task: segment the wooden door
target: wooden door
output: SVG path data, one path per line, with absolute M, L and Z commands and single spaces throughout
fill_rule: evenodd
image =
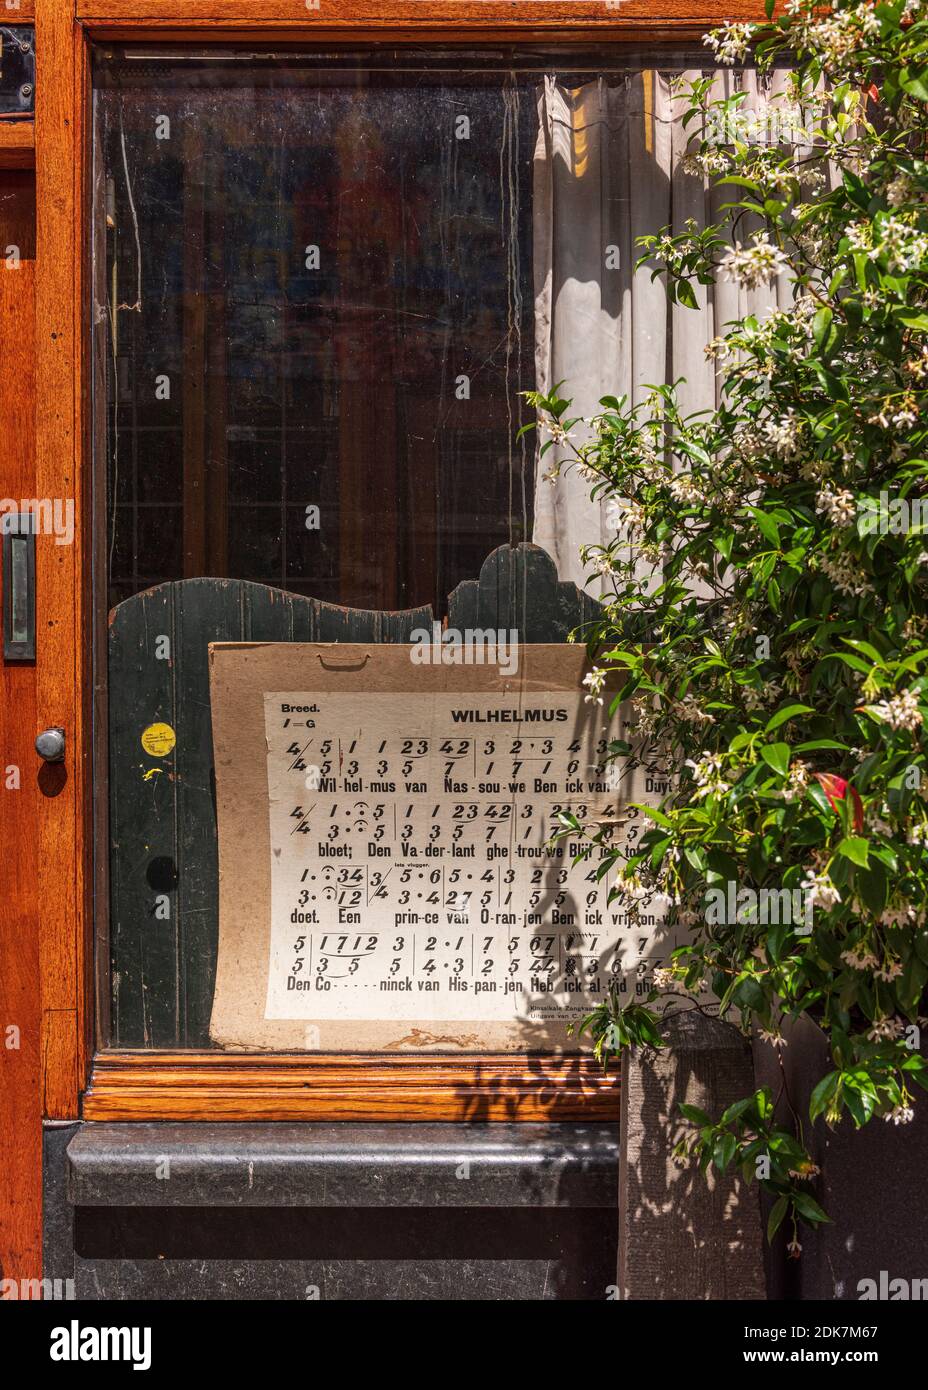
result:
M 89 842 L 85 817 L 88 757 L 84 730 L 89 691 L 89 646 L 84 636 L 86 564 L 83 494 L 83 227 L 81 216 L 84 167 L 82 124 L 87 88 L 86 42 L 76 22 L 73 0 L 17 0 L 15 22 L 34 26 L 38 63 L 34 120 L 0 121 L 0 497 L 71 509 L 74 526 L 66 538 L 43 526 L 36 537 L 36 660 L 0 664 L 0 1278 L 20 1281 L 41 1278 L 42 1119 L 75 1119 L 90 1043 L 89 877 L 84 873 Z M 54 724 L 66 728 L 67 750 L 63 764 L 44 764 L 34 749 L 37 732 Z M 2 1297 L 35 1297 L 35 1288 L 2 1286 Z M 5 253 L 9 245 L 20 251 L 12 260 Z
M 21 1281 L 41 1277 L 41 1090 L 39 1082 L 41 1015 L 39 980 L 39 905 L 35 889 L 37 867 L 36 828 L 43 791 L 43 764 L 35 752 L 36 718 L 36 664 L 3 660 L 0 664 L 0 1279 Z M 0 497 L 21 502 L 36 496 L 34 435 L 35 361 L 33 336 L 36 214 L 34 174 L 30 169 L 0 169 L 0 323 L 3 329 L 0 356 Z

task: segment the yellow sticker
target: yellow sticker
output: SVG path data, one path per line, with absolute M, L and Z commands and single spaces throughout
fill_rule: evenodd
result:
M 166 757 L 173 749 L 176 742 L 176 735 L 171 726 L 165 723 L 154 723 L 146 728 L 141 736 L 141 744 L 146 753 L 154 757 Z

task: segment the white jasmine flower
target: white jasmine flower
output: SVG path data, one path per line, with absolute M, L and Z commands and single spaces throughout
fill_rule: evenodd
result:
M 891 271 L 903 271 L 917 269 L 924 261 L 928 255 L 928 239 L 903 219 L 895 216 L 888 216 L 879 223 L 879 242 L 874 247 L 873 256 L 877 251 L 885 255 Z
M 751 37 L 756 26 L 749 23 L 728 23 L 718 29 L 705 35 L 703 39 L 704 44 L 712 49 L 721 64 L 730 65 L 743 62 L 748 55 Z
M 871 707 L 871 711 L 877 719 L 888 724 L 891 729 L 913 731 L 922 725 L 923 719 L 917 694 L 911 689 L 892 696 L 889 700 L 881 701 Z
M 602 706 L 604 702 L 601 694 L 608 674 L 606 669 L 595 667 L 584 677 L 582 684 L 588 687 L 588 692 L 585 697 L 585 703 L 592 703 Z
M 878 1042 L 886 1040 L 894 1040 L 900 1036 L 904 1030 L 904 1026 L 901 1020 L 891 1017 L 885 1017 L 875 1021 L 866 1035 L 871 1042 Z
M 928 375 L 928 345 L 923 345 L 919 357 L 906 360 L 903 365 L 903 370 L 908 374 L 914 377 L 919 381 L 923 381 Z
M 694 481 L 692 473 L 688 472 L 681 472 L 672 476 L 668 485 L 668 489 L 675 500 L 684 503 L 700 503 L 703 499 L 703 494 Z
M 752 246 L 745 247 L 739 242 L 723 256 L 721 268 L 729 280 L 748 290 L 769 285 L 773 279 L 777 278 L 788 263 L 785 254 L 771 243 L 766 233 L 756 233 L 752 238 Z
M 875 970 L 879 965 L 878 958 L 870 951 L 863 952 L 858 949 L 848 949 L 841 953 L 841 959 L 852 968 L 860 971 L 869 970 Z
M 817 874 L 811 869 L 807 869 L 805 877 L 800 885 L 801 891 L 807 894 L 811 900 L 813 907 L 821 906 L 826 912 L 842 901 L 840 892 L 826 874 Z
M 701 709 L 696 699 L 691 693 L 687 693 L 682 699 L 674 702 L 672 707 L 675 715 L 685 722 L 691 723 L 712 722 L 712 716 L 705 711 Z
M 810 768 L 808 764 L 802 760 L 796 760 L 790 766 L 787 786 L 784 790 L 784 799 L 789 802 L 802 798 L 808 785 Z
M 709 360 L 715 360 L 721 362 L 726 360 L 732 356 L 733 350 L 731 344 L 724 338 L 717 336 L 708 343 L 704 349 L 704 356 Z
M 775 420 L 766 420 L 763 427 L 765 435 L 773 445 L 778 456 L 785 459 L 793 457 L 799 450 L 802 422 L 798 420 L 794 411 L 791 407 L 783 416 Z
M 873 593 L 873 585 L 860 573 L 859 562 L 849 555 L 841 552 L 831 555 L 818 555 L 817 560 L 818 566 L 827 576 L 838 591 L 847 595 L 858 597 Z
M 721 778 L 722 758 L 718 755 L 709 753 L 704 751 L 698 760 L 686 759 L 684 764 L 693 770 L 693 778 L 698 789 L 696 795 L 700 797 L 730 790 L 729 784 Z
M 873 244 L 873 231 L 870 223 L 849 223 L 845 230 L 852 251 L 856 253 L 871 251 Z
M 916 921 L 918 915 L 913 906 L 909 905 L 890 907 L 885 908 L 878 919 L 881 925 L 893 929 L 908 925 Z
M 804 460 L 800 468 L 800 476 L 803 480 L 813 482 L 820 480 L 830 472 L 831 464 L 827 459 L 814 457 Z
M 741 690 L 746 709 L 750 712 L 771 705 L 779 700 L 782 694 L 782 688 L 779 683 L 772 681 L 766 681 L 758 688 L 750 686 L 744 686 Z
M 598 468 L 584 459 L 579 461 L 575 465 L 576 469 L 581 478 L 588 483 L 593 483 L 602 480 L 603 474 Z
M 912 397 L 907 397 L 891 417 L 891 424 L 897 428 L 908 428 L 916 424 L 918 420 L 917 408 Z
M 727 171 L 731 162 L 727 154 L 719 147 L 709 145 L 697 150 L 688 150 L 682 157 L 680 163 L 683 172 L 692 176 L 707 176 L 711 177 Z
M 891 206 L 899 206 L 907 201 L 912 195 L 913 186 L 909 177 L 903 173 L 898 173 L 886 187 L 887 200 Z
M 845 489 L 834 490 L 827 486 L 818 492 L 816 499 L 816 513 L 827 515 L 829 521 L 837 526 L 846 527 L 853 524 L 856 514 L 856 507 L 853 494 Z
M 639 503 L 630 500 L 620 501 L 612 498 L 607 514 L 615 528 L 617 532 L 625 531 L 630 537 L 643 531 L 645 526 L 645 512 Z
M 574 435 L 563 427 L 560 422 L 552 417 L 547 417 L 541 423 L 541 429 L 550 435 L 555 444 L 560 444 L 565 442 L 574 438 Z

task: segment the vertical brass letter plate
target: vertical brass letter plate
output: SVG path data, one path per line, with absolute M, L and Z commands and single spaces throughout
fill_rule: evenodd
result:
M 0 518 L 0 528 L 2 532 L 3 628 L 3 654 L 5 660 L 26 661 L 35 660 L 35 519 L 32 513 L 11 513 Z

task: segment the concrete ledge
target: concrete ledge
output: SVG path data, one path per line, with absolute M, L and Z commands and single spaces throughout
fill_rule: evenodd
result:
M 672 1160 L 672 1150 L 688 1128 L 677 1110 L 681 1102 L 697 1105 L 715 1118 L 733 1101 L 755 1090 L 751 1048 L 731 1026 L 709 1019 L 694 1010 L 669 1022 L 667 1049 L 639 1051 L 623 1059 L 622 1100 L 622 1155 L 619 1197 L 619 1286 L 621 1298 L 660 1300 L 765 1299 L 763 1236 L 758 1189 L 733 1175 L 704 1177 L 695 1166 L 681 1170 Z
M 167 1122 L 134 1124 L 89 1123 L 81 1127 L 66 1148 L 69 1202 L 76 1207 L 366 1207 L 546 1207 L 615 1208 L 619 1154 L 619 1127 L 605 1124 L 378 1124 L 344 1123 L 216 1124 Z

